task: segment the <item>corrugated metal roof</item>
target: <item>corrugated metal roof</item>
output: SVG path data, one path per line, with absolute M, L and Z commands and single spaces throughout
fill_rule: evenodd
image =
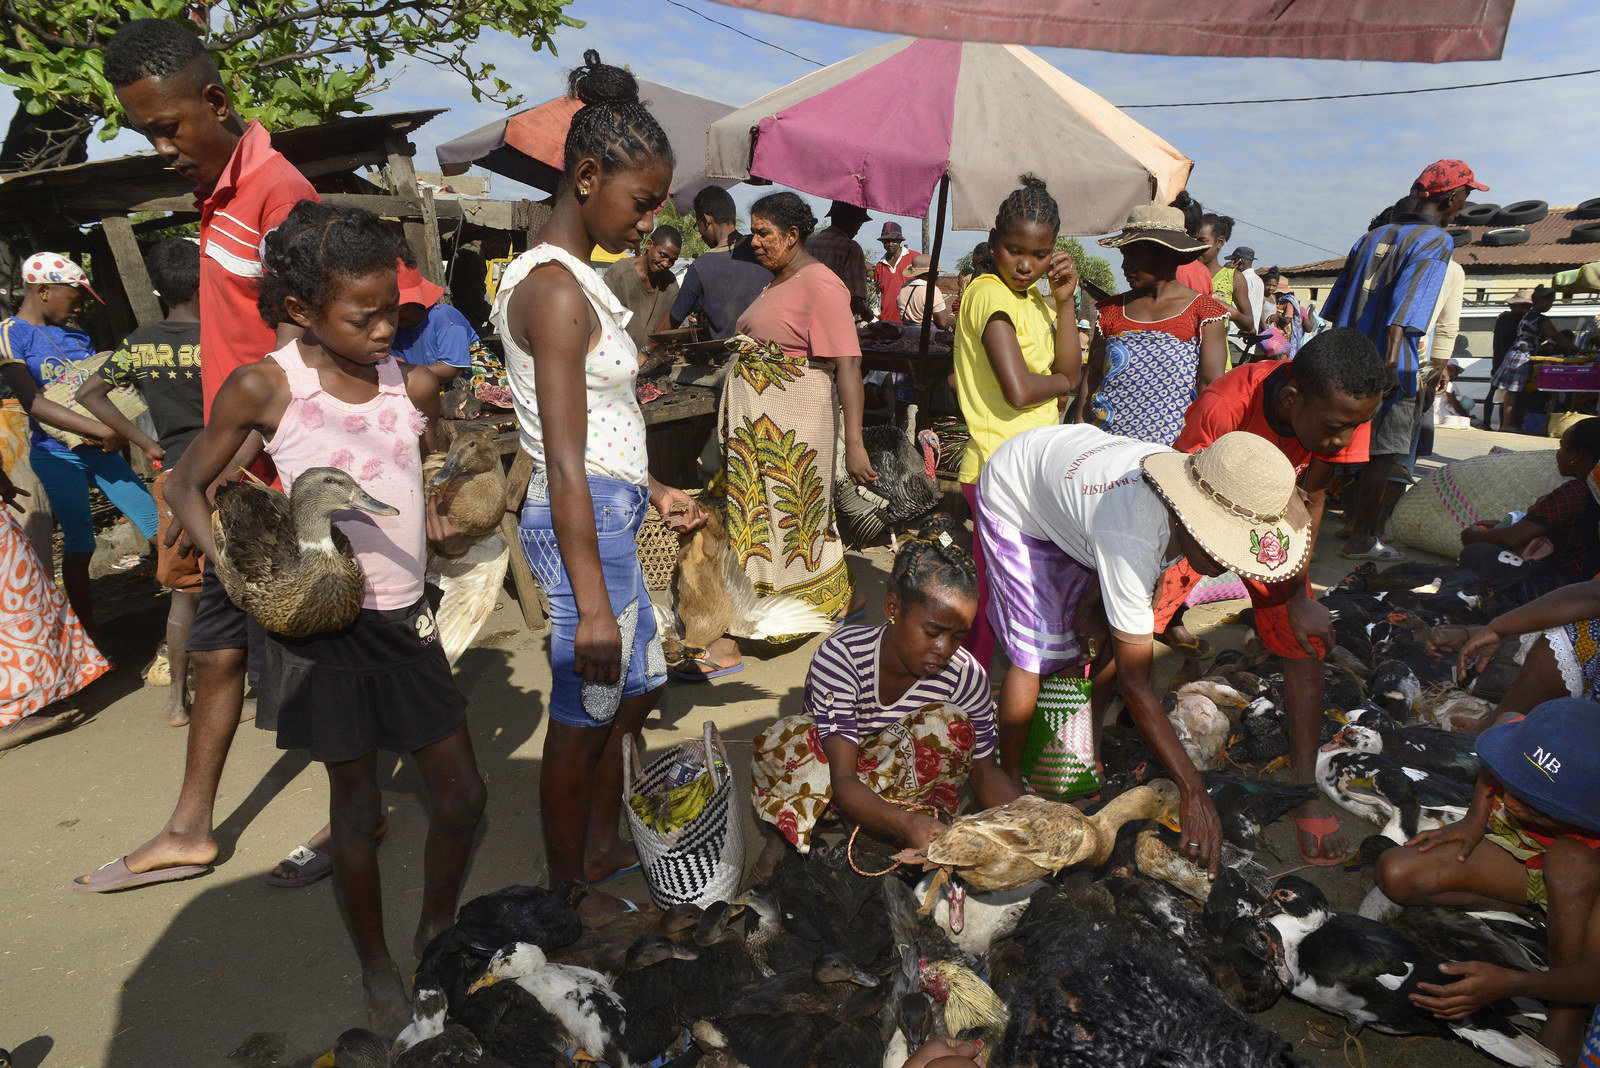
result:
M 1495 227 L 1480 226 L 1464 227 L 1472 232 L 1471 242 L 1458 244 L 1453 258 L 1470 273 L 1516 268 L 1565 269 L 1600 260 L 1600 243 L 1571 241 L 1570 234 L 1576 226 L 1597 220 L 1576 218 L 1573 205 L 1553 207 L 1545 219 L 1528 225 L 1529 241 L 1519 245 L 1491 247 L 1481 244 L 1483 235 Z M 1291 276 L 1337 274 L 1344 267 L 1345 257 L 1341 257 L 1282 269 L 1281 273 Z

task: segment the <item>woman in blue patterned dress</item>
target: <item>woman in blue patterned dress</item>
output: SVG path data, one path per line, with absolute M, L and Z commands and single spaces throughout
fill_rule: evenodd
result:
M 1184 232 L 1182 212 L 1169 207 L 1135 207 L 1122 231 L 1100 244 L 1121 249 L 1128 291 L 1100 302 L 1098 327 L 1090 349 L 1088 372 L 1088 421 L 1113 434 L 1170 446 L 1183 427 L 1185 410 L 1199 391 L 1224 372 L 1228 309 L 1209 294 L 1200 294 L 1176 281 L 1177 266 L 1194 259 L 1207 246 Z

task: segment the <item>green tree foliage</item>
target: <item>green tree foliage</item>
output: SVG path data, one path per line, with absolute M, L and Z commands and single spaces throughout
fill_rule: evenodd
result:
M 1118 288 L 1111 265 L 1105 258 L 1089 253 L 1077 237 L 1057 236 L 1055 249 L 1069 252 L 1077 268 L 1080 278 L 1097 286 L 1109 293 L 1115 293 Z M 968 252 L 957 260 L 957 270 L 963 272 L 973 269 L 972 254 Z M 1093 302 L 1081 288 L 1077 297 L 1080 315 L 1092 306 Z
M 669 198 L 663 205 L 656 218 L 656 225 L 672 225 L 679 231 L 682 238 L 680 259 L 691 260 L 708 251 L 708 247 L 698 231 L 691 215 L 679 212 Z
M 483 30 L 508 31 L 536 51 L 554 48 L 552 35 L 558 27 L 581 27 L 583 23 L 563 13 L 570 0 L 213 0 L 0 0 L 0 82 L 12 86 L 21 107 L 34 120 L 33 141 L 21 163 L 34 168 L 69 162 L 97 123 L 103 140 L 118 133 L 120 113 L 100 63 L 105 45 L 120 24 L 135 18 L 156 17 L 189 21 L 213 55 L 238 111 L 275 129 L 320 123 L 339 115 L 370 110 L 359 98 L 388 86 L 383 74 L 396 60 L 418 59 L 455 72 L 466 80 L 475 99 L 515 106 L 523 99 L 490 63 L 470 58 L 470 50 Z

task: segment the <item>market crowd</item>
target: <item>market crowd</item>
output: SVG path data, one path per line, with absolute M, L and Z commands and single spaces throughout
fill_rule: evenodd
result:
M 549 882 L 599 882 L 640 860 L 619 829 L 623 739 L 639 735 L 670 675 L 700 686 L 741 668 L 738 637 L 721 634 L 668 665 L 634 544 L 649 507 L 685 535 L 713 523 L 752 590 L 813 612 L 828 632 L 810 663 L 801 709 L 757 736 L 749 796 L 766 838 L 756 880 L 809 840 L 830 809 L 877 836 L 925 848 L 970 792 L 979 810 L 1021 797 L 1025 748 L 1048 680 L 1088 675 L 1096 724 L 1114 692 L 1181 794 L 1181 851 L 1215 875 L 1223 852 L 1218 812 L 1150 681 L 1156 642 L 1204 658 L 1209 648 L 1183 625 L 1184 605 L 1199 583 L 1232 575 L 1248 593 L 1260 642 L 1282 661 L 1292 778 L 1312 781 L 1332 625 L 1306 574 L 1336 476 L 1345 482 L 1342 555 L 1358 562 L 1398 559 L 1382 536 L 1388 512 L 1411 479 L 1436 390 L 1447 389 L 1464 288 L 1447 226 L 1481 182 L 1457 159 L 1429 164 L 1355 243 L 1321 309 L 1302 305 L 1284 279 L 1231 242 L 1233 222 L 1191 198 L 1137 208 L 1103 245 L 1121 253 L 1123 291 L 1086 298 L 1048 184 L 1024 174 L 954 286 L 887 220 L 871 270 L 858 239 L 869 212 L 835 201 L 825 229 L 792 191 L 757 198 L 741 233 L 732 196 L 713 185 L 695 195 L 691 222 L 709 249 L 675 272 L 686 234 L 655 222 L 679 152 L 640 99 L 633 76 L 589 53 L 569 81 L 576 102 L 551 219 L 476 310 L 447 304 L 395 228 L 363 210 L 325 205 L 258 123 L 241 120 L 209 54 L 181 23 L 141 18 L 116 32 L 103 65 L 128 124 L 198 190 L 199 237 L 155 244 L 148 265 L 167 318 L 134 331 L 100 362 L 74 318 L 95 295 L 81 266 L 48 250 L 27 259 L 18 313 L 0 324 L 5 515 L 0 525 L 7 602 L 26 605 L 0 631 L 9 658 L 0 731 L 11 744 L 72 724 L 56 704 L 105 674 L 88 575 L 95 544 L 88 488 L 96 485 L 149 543 L 169 601 L 167 722 L 189 727 L 186 767 L 171 820 L 145 843 L 71 884 L 93 894 L 205 875 L 217 858 L 213 804 L 249 683 L 257 688 L 256 724 L 327 767 L 331 817 L 268 876 L 276 886 L 303 886 L 331 874 L 358 954 L 373 1029 L 392 1037 L 411 1016 L 405 976 L 385 940 L 375 843 L 384 833 L 377 754 L 412 754 L 432 805 L 414 954 L 451 923 L 487 792 L 422 584 L 427 547 L 457 533 L 422 488 L 444 390 L 457 376 L 503 375 L 533 472 L 519 514 L 519 543 L 550 602 L 552 676 L 539 796 Z M 1396 902 L 1520 904 L 1537 868 L 1572 1005 L 1552 1015 L 1551 1043 L 1575 1050 L 1584 1006 L 1600 998 L 1593 924 L 1600 880 L 1592 784 L 1534 789 L 1487 776 L 1465 821 L 1384 856 L 1378 879 Z M 1519 633 L 1540 637 L 1499 713 L 1538 734 L 1554 698 L 1596 698 L 1600 667 L 1600 508 L 1591 490 L 1600 444 L 1595 420 L 1568 429 L 1557 457 L 1565 482 L 1511 525 L 1463 532 L 1463 562 L 1495 574 L 1524 604 L 1458 644 L 1465 658 Z M 243 466 L 280 487 L 332 462 L 389 511 L 339 523 L 366 575 L 357 622 L 336 632 L 296 638 L 268 631 L 230 599 L 218 576 L 209 498 Z M 911 478 L 868 430 L 906 416 L 907 381 L 862 367 L 863 328 L 888 336 L 931 318 L 953 347 L 951 387 L 969 438 L 952 473 L 967 511 L 899 546 L 877 623 L 854 581 L 833 511 L 836 488 L 861 487 L 893 501 Z M 688 324 L 731 344 L 706 492 L 697 498 L 652 478 L 635 378 L 664 333 Z M 1544 290 L 1519 297 L 1496 330 L 1496 380 L 1513 426 L 1530 353 L 1561 344 Z M 1329 808 L 1315 799 L 1292 813 L 1304 862 L 1335 865 L 1348 853 Z M 122 456 L 131 445 L 161 467 L 148 489 Z M 598 891 L 583 899 L 585 916 L 631 907 Z M 50 520 L 61 526 L 63 594 L 54 583 Z M 1485 978 L 1466 995 L 1479 1004 L 1508 992 Z M 149 409 L 148 428 L 126 415 L 129 395 Z M 594 253 L 633 252 L 599 273 Z M 504 350 L 487 356 L 479 328 Z

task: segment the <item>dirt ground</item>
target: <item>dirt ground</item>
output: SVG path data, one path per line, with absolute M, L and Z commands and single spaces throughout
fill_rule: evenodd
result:
M 325 822 L 327 794 L 323 773 L 302 754 L 277 751 L 273 737 L 246 723 L 234 743 L 217 802 L 219 858 L 213 873 L 192 880 L 103 896 L 72 893 L 68 881 L 132 850 L 165 823 L 182 775 L 185 735 L 160 716 L 168 691 L 143 686 L 139 673 L 163 635 L 166 604 L 149 580 L 111 575 L 98 590 L 117 671 L 75 698 L 95 718 L 75 730 L 0 755 L 0 916 L 8 929 L 0 944 L 0 1045 L 11 1049 L 16 1067 L 308 1066 L 344 1028 L 365 1023 L 359 973 L 328 880 L 294 891 L 265 886 L 261 876 Z M 549 673 L 547 639 L 528 633 L 509 593 L 457 670 L 490 800 L 465 888 L 466 898 L 510 884 L 545 882 L 537 800 Z M 781 653 L 747 650 L 745 672 L 707 685 L 671 684 L 645 732 L 652 753 L 700 734 L 704 720 L 714 719 L 729 744 L 738 780 L 747 783 L 751 738 L 776 717 L 799 712 L 806 666 L 819 639 Z M 421 783 L 410 761 L 397 758 L 380 769 L 391 829 L 379 852 L 387 898 L 387 928 L 398 960 L 410 942 L 419 898 L 425 813 Z M 1310 1023 L 1341 1033 L 1341 1021 L 1287 998 L 1263 1017 L 1315 1065 L 1483 1065 L 1492 1063 L 1462 1043 L 1361 1035 L 1362 1048 L 1321 1050 L 1304 1041 Z M 1477 455 L 1496 443 L 1513 449 L 1554 447 L 1555 442 L 1475 431 L 1440 430 L 1434 460 Z M 869 619 L 882 619 L 881 594 L 890 558 L 886 548 L 852 555 L 854 572 L 869 594 Z M 1191 611 L 1191 625 L 1220 649 L 1241 640 L 1243 629 L 1221 621 L 1239 602 Z M 1341 909 L 1354 910 L 1370 883 L 1339 869 L 1310 869 Z M 1322 538 L 1312 579 L 1326 585 L 1348 570 L 1331 536 Z M 1272 842 L 1288 868 L 1300 863 L 1286 822 L 1272 829 Z M 606 888 L 642 902 L 649 898 L 641 877 L 633 875 Z M 1347 836 L 1357 841 L 1371 830 L 1343 814 Z M 1157 667 L 1162 681 L 1178 662 L 1163 651 Z

